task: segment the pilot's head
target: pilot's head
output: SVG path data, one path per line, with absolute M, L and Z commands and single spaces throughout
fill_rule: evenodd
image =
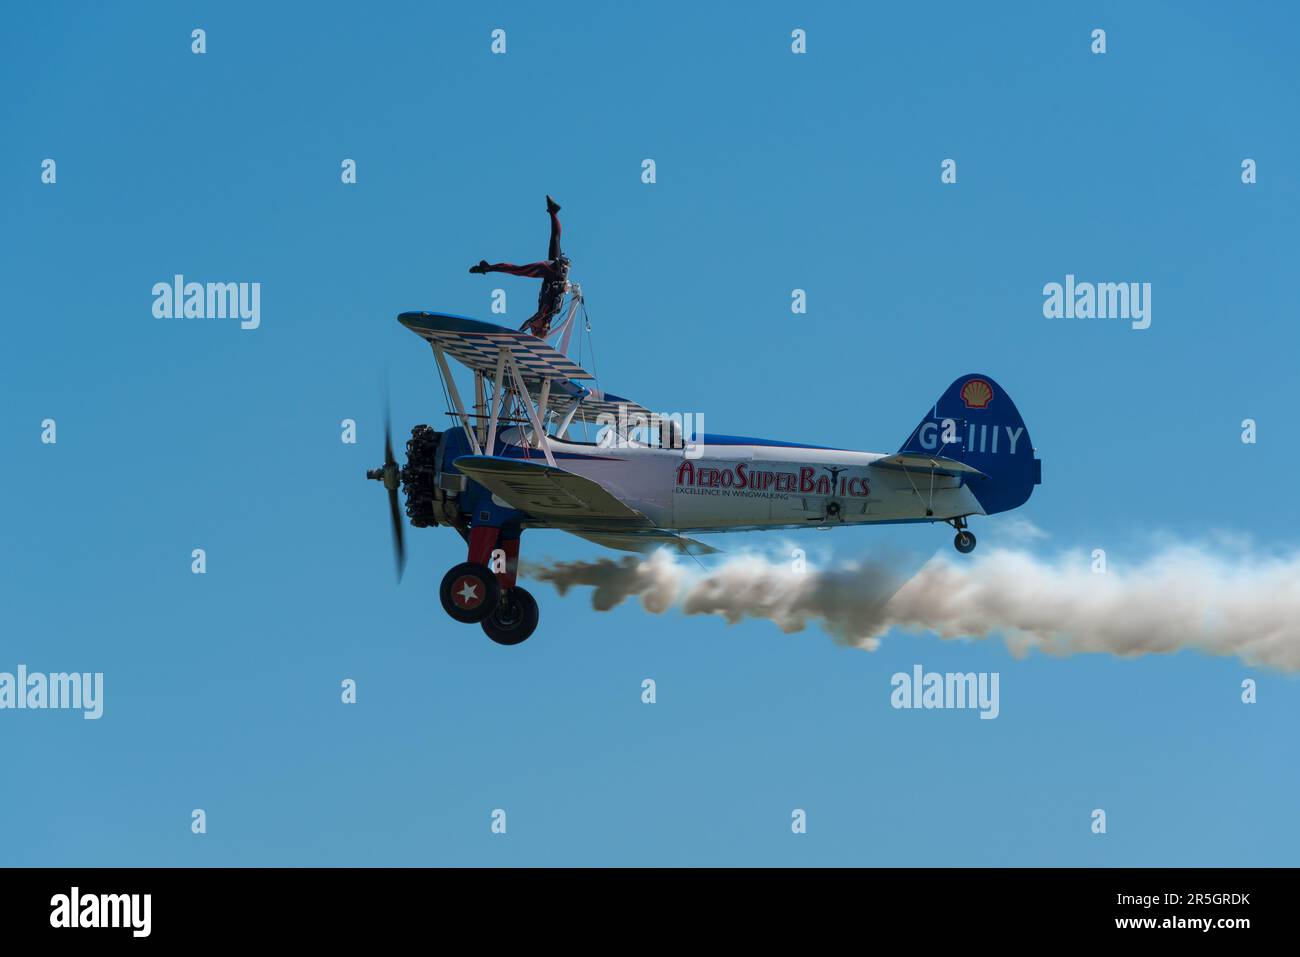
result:
M 566 255 L 560 254 L 555 261 L 555 268 L 562 277 L 567 277 L 570 266 L 570 260 Z

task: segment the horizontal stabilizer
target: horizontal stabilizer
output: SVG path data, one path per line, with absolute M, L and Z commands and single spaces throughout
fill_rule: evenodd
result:
M 905 469 L 950 476 L 965 475 L 983 478 L 988 478 L 986 474 L 971 466 L 951 458 L 912 452 L 899 452 L 870 462 L 872 467 L 883 468 Z

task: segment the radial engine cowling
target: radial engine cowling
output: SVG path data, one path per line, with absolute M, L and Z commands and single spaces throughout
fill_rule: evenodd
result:
M 437 451 L 441 434 L 428 425 L 421 424 L 412 428 L 412 437 L 407 443 L 407 462 L 401 472 L 401 481 L 406 499 L 406 511 L 411 524 L 416 527 L 425 527 L 437 525 L 436 509 L 441 505 L 441 497 L 436 486 Z

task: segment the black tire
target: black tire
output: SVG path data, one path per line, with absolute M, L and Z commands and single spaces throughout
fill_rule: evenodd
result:
M 490 639 L 501 645 L 517 645 L 531 636 L 539 621 L 539 609 L 536 601 L 528 591 L 518 586 L 502 592 L 500 600 L 490 615 L 481 621 L 481 626 Z
M 977 541 L 973 533 L 964 529 L 957 532 L 954 541 L 954 545 L 958 552 L 965 554 L 969 554 L 975 549 Z
M 439 593 L 442 606 L 450 617 L 462 623 L 472 624 L 482 621 L 493 612 L 500 598 L 500 586 L 494 573 L 486 566 L 477 563 L 465 562 L 450 569 L 443 578 Z

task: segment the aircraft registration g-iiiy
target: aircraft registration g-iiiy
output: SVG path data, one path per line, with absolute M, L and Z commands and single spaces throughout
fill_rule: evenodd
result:
M 442 606 L 455 621 L 480 624 L 498 644 L 517 644 L 531 635 L 538 622 L 538 603 L 516 582 L 520 537 L 525 528 L 556 528 L 610 548 L 643 552 L 666 546 L 698 554 L 718 551 L 685 535 L 746 530 L 941 521 L 954 526 L 957 551 L 969 553 L 976 545 L 966 519 L 1015 509 L 1026 501 L 1042 476 L 1025 424 L 1009 396 L 986 374 L 963 374 L 940 396 L 896 453 L 884 454 L 728 435 L 684 435 L 670 418 L 654 428 L 628 424 L 654 421 L 645 407 L 591 386 L 592 376 L 566 356 L 582 292 L 572 283 L 567 314 L 546 341 L 521 331 L 443 313 L 407 312 L 397 317 L 402 324 L 430 343 L 458 425 L 440 432 L 425 424 L 413 427 L 405 466 L 397 466 L 387 433 L 384 466 L 366 473 L 387 487 L 400 575 L 405 553 L 396 490 L 404 489 L 407 516 L 414 527 L 445 525 L 454 528 L 468 544 L 467 560 L 446 572 L 439 590 Z M 448 367 L 449 355 L 474 373 L 474 405 L 468 410 Z M 595 442 L 578 441 L 570 432 L 577 416 L 609 423 Z

